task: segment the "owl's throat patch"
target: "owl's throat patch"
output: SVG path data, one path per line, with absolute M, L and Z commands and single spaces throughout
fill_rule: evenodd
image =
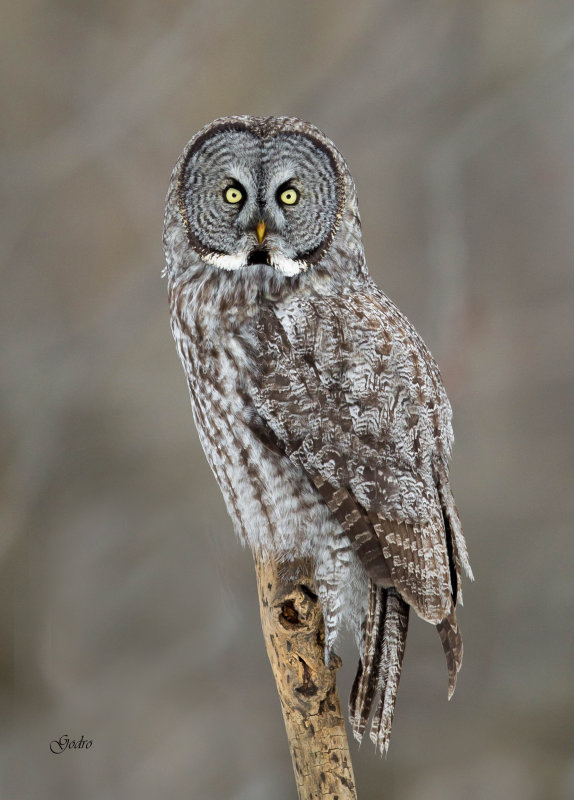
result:
M 259 265 L 272 266 L 270 259 L 269 251 L 265 248 L 258 248 L 253 250 L 248 257 L 247 262 L 247 266 Z

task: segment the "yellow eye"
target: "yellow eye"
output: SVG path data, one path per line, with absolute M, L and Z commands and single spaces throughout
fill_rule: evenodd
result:
M 282 203 L 286 205 L 293 205 L 297 203 L 299 196 L 297 190 L 291 187 L 291 188 L 286 189 L 281 193 L 279 198 Z
M 238 187 L 232 186 L 227 188 L 224 194 L 225 199 L 228 203 L 233 204 L 237 204 L 243 200 L 243 193 Z

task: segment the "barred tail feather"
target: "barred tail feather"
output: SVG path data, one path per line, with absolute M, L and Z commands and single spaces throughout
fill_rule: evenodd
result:
M 409 606 L 394 588 L 386 591 L 387 597 L 383 634 L 382 652 L 379 676 L 379 685 L 380 697 L 371 726 L 370 737 L 376 747 L 383 756 L 388 750 L 394 712 L 407 636 L 409 615 Z
M 459 629 L 454 609 L 451 614 L 443 620 L 436 626 L 441 640 L 447 663 L 449 679 L 448 699 L 450 700 L 455 690 L 457 678 L 457 674 L 461 667 L 463 655 L 463 644 L 461 635 Z
M 386 601 L 385 591 L 378 588 L 373 581 L 369 581 L 369 602 L 366 621 L 366 626 L 363 651 L 351 692 L 349 704 L 349 714 L 354 736 L 360 742 L 363 736 L 371 710 L 377 688 L 380 666 L 383 637 L 383 628 L 385 615 Z
M 395 589 L 385 589 L 378 587 L 371 580 L 368 612 L 363 653 L 350 697 L 350 715 L 353 732 L 357 740 L 361 742 L 376 695 L 379 692 L 379 699 L 371 726 L 370 737 L 381 754 L 387 753 L 407 634 L 409 607 Z

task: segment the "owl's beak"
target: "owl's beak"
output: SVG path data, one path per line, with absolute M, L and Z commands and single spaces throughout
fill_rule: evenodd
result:
M 266 227 L 265 222 L 261 221 L 259 221 L 256 228 L 257 235 L 259 243 L 261 244 L 265 235 Z

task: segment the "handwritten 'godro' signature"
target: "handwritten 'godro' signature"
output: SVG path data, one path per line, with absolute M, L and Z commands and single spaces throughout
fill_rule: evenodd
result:
M 64 734 L 59 739 L 55 739 L 50 742 L 50 751 L 55 754 L 59 754 L 68 749 L 88 749 L 92 747 L 93 741 L 84 739 L 83 734 L 78 740 L 70 739 L 68 735 Z

